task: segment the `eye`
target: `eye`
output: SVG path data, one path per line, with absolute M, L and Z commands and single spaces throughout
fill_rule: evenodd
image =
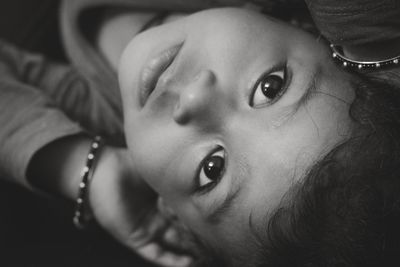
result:
M 220 181 L 223 176 L 225 172 L 225 154 L 223 148 L 219 148 L 219 150 L 214 152 L 206 157 L 202 162 L 199 170 L 198 177 L 198 191 L 203 192 L 201 191 L 210 190 Z
M 285 86 L 285 71 L 281 70 L 262 76 L 257 82 L 250 97 L 250 106 L 257 108 L 270 105 L 277 101 L 284 92 Z

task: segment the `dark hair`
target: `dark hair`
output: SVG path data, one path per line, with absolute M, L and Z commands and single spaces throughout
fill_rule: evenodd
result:
M 311 167 L 303 179 L 289 189 L 280 205 L 266 216 L 266 226 L 261 237 L 260 232 L 254 229 L 254 235 L 258 242 L 258 251 L 245 259 L 226 259 L 198 239 L 196 243 L 200 244 L 202 256 L 207 255 L 197 266 L 285 267 L 313 267 L 338 266 L 345 267 L 400 266 L 400 182 L 400 86 L 393 81 L 400 81 L 400 77 L 385 74 L 379 78 L 372 76 L 357 76 L 354 86 L 355 98 L 350 107 L 349 114 L 355 124 L 351 137 L 337 146 Z
M 389 266 L 397 260 L 396 266 L 400 266 L 400 196 L 400 89 L 386 79 L 359 77 L 355 91 L 356 96 L 350 108 L 350 115 L 357 125 L 350 139 L 336 147 L 310 169 L 305 177 L 288 192 L 284 201 L 269 217 L 264 237 L 259 238 L 260 244 L 257 261 L 250 266 L 291 266 L 317 267 L 326 266 Z

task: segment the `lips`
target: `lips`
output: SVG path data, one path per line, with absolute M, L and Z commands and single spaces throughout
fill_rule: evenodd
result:
M 180 50 L 182 46 L 182 43 L 168 48 L 150 59 L 143 69 L 140 76 L 139 87 L 139 97 L 141 108 L 145 105 L 149 97 L 154 90 L 160 77 L 172 63 Z

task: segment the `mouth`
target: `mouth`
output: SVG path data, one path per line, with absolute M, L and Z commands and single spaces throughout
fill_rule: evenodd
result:
M 140 106 L 144 107 L 149 97 L 154 90 L 160 77 L 168 68 L 173 62 L 182 47 L 183 43 L 180 43 L 169 48 L 157 54 L 152 58 L 148 62 L 143 69 L 140 76 L 139 89 L 139 96 Z

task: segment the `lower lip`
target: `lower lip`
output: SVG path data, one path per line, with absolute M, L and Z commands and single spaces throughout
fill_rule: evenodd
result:
M 142 107 L 146 104 L 147 100 L 156 87 L 159 78 L 164 72 L 172 63 L 179 51 L 182 46 L 182 42 L 180 44 L 172 46 L 158 54 L 154 57 L 150 59 L 141 72 L 140 76 L 139 89 L 139 96 L 140 106 Z

